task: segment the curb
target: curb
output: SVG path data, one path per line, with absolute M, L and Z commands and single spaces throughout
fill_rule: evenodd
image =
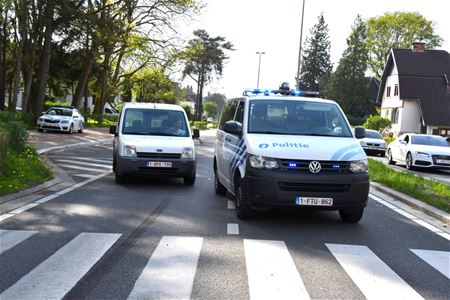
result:
M 441 210 L 427 204 L 419 200 L 413 198 L 400 192 L 399 192 L 375 182 L 370 181 L 370 185 L 373 189 L 377 191 L 385 194 L 394 198 L 394 199 L 404 203 L 416 209 L 425 213 L 430 216 L 435 218 L 448 225 L 450 225 L 450 215 Z
M 35 186 L 15 193 L 0 197 L 0 204 L 1 204 L 14 200 L 45 189 L 52 186 L 60 183 L 63 182 L 63 179 L 56 176 L 54 177 L 57 177 L 51 180 Z

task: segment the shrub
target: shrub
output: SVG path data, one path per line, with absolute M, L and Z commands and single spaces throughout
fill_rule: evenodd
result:
M 0 174 L 1 176 L 3 169 L 4 171 L 4 166 L 6 158 L 8 141 L 7 140 L 7 133 L 0 128 Z
M 382 116 L 376 115 L 371 115 L 365 122 L 363 125 L 364 128 L 369 129 L 376 130 L 380 132 L 391 128 L 392 122 L 388 119 L 380 117 Z
M 188 118 L 190 121 L 192 118 L 192 109 L 190 105 L 184 104 L 185 105 L 181 105 L 181 106 L 185 111 Z
M 72 104 L 68 102 L 56 101 L 45 101 L 44 106 L 44 110 L 46 110 L 51 107 L 54 106 L 69 106 Z
M 207 122 L 199 121 L 195 121 L 194 123 L 194 127 L 199 128 L 197 129 L 203 130 L 207 129 L 207 124 L 208 124 Z
M 22 122 L 18 121 L 11 121 L 6 124 L 5 130 L 6 129 L 7 134 L 8 148 L 18 153 L 21 153 L 25 148 L 27 141 L 28 137 L 28 133 L 26 128 Z

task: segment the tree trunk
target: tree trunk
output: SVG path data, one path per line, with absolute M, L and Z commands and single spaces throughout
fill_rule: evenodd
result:
M 0 110 L 5 110 L 6 85 L 6 65 L 7 41 L 7 26 L 8 18 L 6 8 L 2 7 L 0 13 L 2 16 L 2 22 L 0 30 L 0 44 L 1 42 L 0 49 Z M 5 11 L 2 10 L 5 9 Z
M 49 74 L 48 75 L 50 60 L 50 53 L 53 30 L 54 0 L 47 1 L 44 14 L 45 19 L 44 24 L 45 24 L 44 43 L 41 55 L 39 70 L 37 81 L 38 83 L 36 93 L 36 102 L 33 111 L 35 115 L 39 115 L 42 110 L 44 103 L 46 90 Z
M 94 62 L 98 54 L 98 51 L 96 43 L 93 43 L 91 50 L 90 50 L 88 55 L 86 58 L 84 66 L 82 71 L 79 76 L 77 85 L 75 93 L 73 97 L 72 104 L 72 106 L 76 106 L 78 108 L 82 107 L 81 106 L 81 99 L 85 90 L 91 70 Z M 85 101 L 87 101 L 86 98 Z
M 9 109 L 12 113 L 14 119 L 15 117 L 16 109 L 19 91 L 20 82 L 21 64 L 22 66 L 23 50 L 22 52 L 23 46 L 23 38 L 20 43 L 20 45 L 18 49 L 16 49 L 15 67 L 14 71 L 13 88 L 12 100 L 11 107 L 10 106 Z
M 106 102 L 109 88 L 110 66 L 111 51 L 107 51 L 106 53 L 105 51 L 105 58 L 103 64 L 103 69 L 101 78 L 102 78 L 101 88 L 101 92 L 100 97 L 96 103 L 94 109 L 94 114 L 98 114 L 102 116 L 103 114 L 103 109 Z
M 200 74 L 198 86 L 199 86 L 198 101 L 198 113 L 197 118 L 200 122 L 203 114 L 203 106 L 202 102 L 203 96 L 203 91 L 205 79 L 204 69 L 202 68 L 201 67 L 201 72 Z

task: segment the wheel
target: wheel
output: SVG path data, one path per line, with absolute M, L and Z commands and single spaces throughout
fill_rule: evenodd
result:
M 68 131 L 69 134 L 73 134 L 73 124 L 71 124 Z
M 214 183 L 215 193 L 218 195 L 225 195 L 227 193 L 227 189 L 226 188 L 219 180 L 217 175 L 216 173 L 214 179 Z
M 112 166 L 113 172 L 116 172 L 116 162 L 114 158 L 113 157 L 113 162 Z
M 341 209 L 339 210 L 339 214 L 343 222 L 354 223 L 356 223 L 360 221 L 363 215 L 364 209 L 362 208 L 360 209 Z
M 83 126 L 84 128 L 83 122 L 80 126 L 80 129 L 78 131 L 79 133 L 83 133 Z
M 384 151 L 380 151 L 379 154 L 380 157 L 385 157 L 385 152 Z
M 406 156 L 405 165 L 406 165 L 406 169 L 410 170 L 414 170 L 413 161 L 411 153 L 408 152 Z
M 245 219 L 251 218 L 254 214 L 252 209 L 250 205 L 246 202 L 245 189 L 245 184 L 242 184 L 240 182 L 236 189 L 236 209 L 235 209 L 237 217 L 242 220 Z
M 118 170 L 117 166 L 116 165 L 115 176 L 115 181 L 117 184 L 121 184 L 125 182 L 125 175 Z
M 41 129 L 37 129 L 38 132 L 43 132 L 45 130 Z
M 391 151 L 392 150 L 388 149 L 387 154 L 388 163 L 391 165 L 395 165 L 397 163 L 393 160 Z
M 196 177 L 196 176 L 195 172 L 193 176 L 188 176 L 183 178 L 184 184 L 184 185 L 188 185 L 190 186 L 194 185 Z

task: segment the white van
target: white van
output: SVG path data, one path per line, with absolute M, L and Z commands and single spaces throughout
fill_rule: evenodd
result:
M 247 90 L 242 98 L 227 100 L 221 113 L 216 139 L 214 156 L 215 192 L 223 195 L 228 191 L 235 196 L 237 217 L 241 219 L 250 217 L 255 209 L 267 210 L 272 207 L 298 207 L 339 211 L 342 220 L 346 222 L 358 222 L 362 217 L 364 209 L 367 203 L 369 187 L 368 164 L 366 155 L 355 136 L 361 138 L 365 136 L 365 128 L 357 127 L 353 136 L 350 125 L 339 105 L 333 101 L 308 97 L 317 94 L 290 90 L 286 88 L 277 90 Z
M 117 183 L 122 183 L 128 175 L 140 175 L 178 177 L 183 178 L 186 185 L 194 185 L 196 176 L 196 164 L 194 144 L 193 139 L 200 137 L 198 129 L 191 133 L 187 116 L 183 108 L 177 105 L 146 103 L 124 103 L 119 116 L 118 125 L 110 126 L 110 133 L 115 135 L 113 146 L 113 169 Z

